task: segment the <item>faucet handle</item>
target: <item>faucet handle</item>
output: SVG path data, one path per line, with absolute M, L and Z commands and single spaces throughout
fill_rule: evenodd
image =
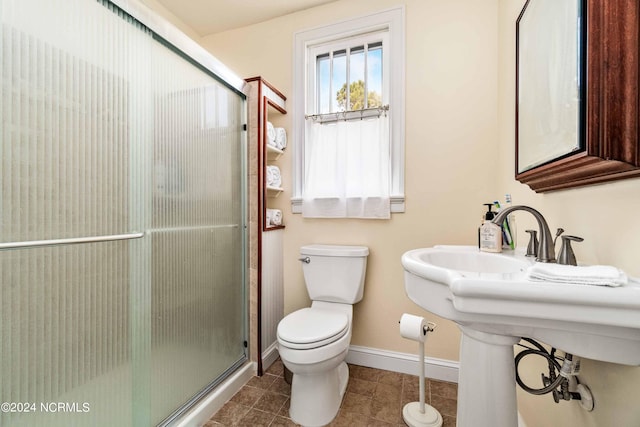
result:
M 529 242 L 527 246 L 526 256 L 531 257 L 537 257 L 539 244 L 537 237 L 537 230 L 524 230 L 531 235 L 530 236 Z
M 562 243 L 560 253 L 557 259 L 557 264 L 573 265 L 577 265 L 575 255 L 571 246 L 571 241 L 582 242 L 584 239 L 580 237 L 569 235 L 562 235 Z

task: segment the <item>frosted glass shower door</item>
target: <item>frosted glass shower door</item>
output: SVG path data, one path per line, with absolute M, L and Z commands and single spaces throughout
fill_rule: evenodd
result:
M 125 16 L 115 14 L 96 1 L 74 0 L 0 0 L 1 39 L 0 44 L 0 269 L 0 401 L 15 405 L 0 412 L 0 426 L 128 426 L 133 424 L 132 387 L 133 379 L 132 356 L 135 345 L 131 333 L 139 316 L 134 312 L 131 296 L 137 284 L 131 281 L 132 243 L 142 241 L 144 229 L 133 225 L 131 214 L 131 150 L 152 128 L 152 123 L 130 100 L 144 98 L 144 87 L 138 87 L 140 70 L 147 69 L 150 35 Z M 135 137 L 129 130 L 139 129 Z M 104 33 L 118 36 L 105 38 Z
M 151 397 L 152 419 L 154 423 L 162 421 L 168 409 L 176 409 L 184 404 L 185 396 L 192 396 L 204 389 L 216 378 L 245 357 L 244 341 L 246 336 L 244 278 L 244 213 L 242 128 L 244 102 L 239 96 L 162 45 L 157 44 L 153 51 L 154 108 L 157 125 L 154 130 L 152 212 L 150 235 L 151 241 Z
M 245 228 L 244 97 L 176 51 L 144 25 L 106 0 L 0 0 L 0 401 L 13 404 L 0 410 L 0 426 L 22 427 L 127 426 L 142 427 L 155 425 L 180 412 L 246 359 Z

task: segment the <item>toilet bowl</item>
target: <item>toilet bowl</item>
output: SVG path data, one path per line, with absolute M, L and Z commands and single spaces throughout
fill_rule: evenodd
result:
M 307 427 L 327 425 L 335 418 L 348 383 L 348 368 L 345 361 L 351 339 L 353 304 L 362 299 L 368 248 L 360 246 L 311 245 L 301 248 L 305 283 L 312 301 L 311 307 L 303 308 L 288 315 L 279 323 L 277 332 L 278 348 L 282 362 L 292 373 L 290 416 L 293 421 Z
M 331 303 L 314 302 L 310 308 L 300 310 L 286 317 L 278 326 L 278 345 L 280 357 L 284 364 L 293 373 L 290 412 L 290 416 L 293 421 L 304 426 L 322 426 L 331 422 L 337 413 L 348 382 L 348 368 L 344 360 L 347 354 L 351 338 L 351 305 Z M 331 336 L 315 342 L 297 343 L 293 341 L 308 341 L 307 334 L 295 340 L 291 330 L 299 329 L 306 324 L 315 322 L 316 330 L 324 324 L 319 321 L 329 322 L 333 329 L 329 329 Z M 324 304 L 332 304 L 338 307 L 327 308 Z

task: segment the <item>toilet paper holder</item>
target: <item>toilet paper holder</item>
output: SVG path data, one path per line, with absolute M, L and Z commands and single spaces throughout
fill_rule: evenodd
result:
M 426 326 L 425 326 L 424 330 L 425 336 L 427 332 L 432 332 L 436 329 L 437 325 L 433 322 L 428 321 Z
M 400 334 L 405 338 L 418 341 L 419 388 L 419 401 L 407 403 L 403 408 L 402 415 L 406 425 L 413 427 L 442 427 L 443 419 L 440 413 L 432 406 L 426 404 L 425 379 L 425 355 L 424 347 L 427 333 L 436 330 L 436 324 L 427 320 L 422 317 L 404 313 L 400 322 Z
M 429 321 L 427 321 L 427 323 L 425 326 L 423 330 L 423 334 L 426 335 L 426 333 L 435 331 L 436 327 L 437 329 L 437 324 L 433 322 Z M 399 319 L 398 324 L 400 324 L 401 323 Z

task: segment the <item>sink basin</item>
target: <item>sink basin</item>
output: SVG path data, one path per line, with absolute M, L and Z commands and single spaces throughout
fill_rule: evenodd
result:
M 640 286 L 634 284 L 618 287 L 595 286 L 532 281 L 526 279 L 525 272 L 535 261 L 518 252 L 497 254 L 485 253 L 472 246 L 437 246 L 408 251 L 401 257 L 405 273 L 405 289 L 409 298 L 425 310 L 457 323 L 462 331 L 460 357 L 458 427 L 477 426 L 511 427 L 517 424 L 513 346 L 522 337 L 532 338 L 572 354 L 592 359 L 635 366 L 640 366 Z M 503 402 L 499 408 L 495 402 Z
M 593 359 L 636 366 L 640 365 L 640 286 L 633 284 L 616 288 L 600 286 L 538 282 L 525 280 L 525 271 L 535 261 L 520 254 L 494 254 L 481 252 L 473 246 L 437 246 L 413 250 L 403 254 L 402 261 L 405 272 L 405 289 L 410 299 L 423 308 L 440 316 L 483 332 L 537 339 L 567 352 Z
M 533 262 L 530 258 L 501 254 L 485 253 L 472 246 L 437 246 L 433 248 L 419 249 L 407 252 L 403 258 L 403 265 L 411 271 L 419 275 L 432 274 L 445 271 L 452 274 L 451 278 L 463 277 L 494 278 L 500 279 L 511 278 L 523 273 Z

